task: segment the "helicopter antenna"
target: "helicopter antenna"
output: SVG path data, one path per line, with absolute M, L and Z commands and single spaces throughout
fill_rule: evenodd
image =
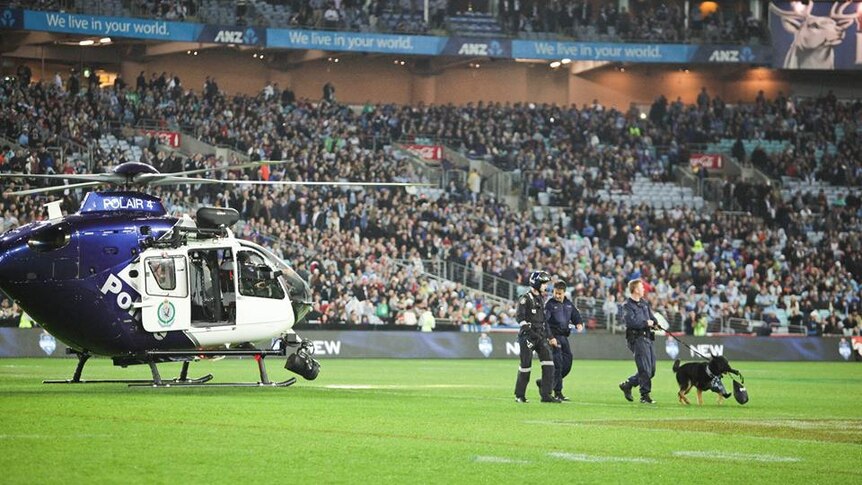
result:
M 49 220 L 53 220 L 62 218 L 62 211 L 60 207 L 63 201 L 57 200 L 55 201 L 49 202 L 43 205 L 47 208 L 48 218 Z

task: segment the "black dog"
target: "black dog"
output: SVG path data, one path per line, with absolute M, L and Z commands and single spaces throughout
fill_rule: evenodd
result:
M 679 403 L 690 404 L 686 396 L 693 386 L 697 389 L 697 398 L 699 406 L 703 404 L 702 391 L 711 390 L 719 394 L 718 403 L 731 396 L 722 383 L 721 378 L 724 374 L 729 373 L 739 375 L 738 371 L 732 368 L 726 358 L 722 356 L 714 356 L 707 362 L 692 362 L 681 365 L 679 359 L 675 360 L 673 368 L 680 388 L 678 393 Z

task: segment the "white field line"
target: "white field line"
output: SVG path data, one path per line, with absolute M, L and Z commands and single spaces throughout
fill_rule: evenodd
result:
M 525 420 L 523 424 L 534 425 L 561 426 L 577 427 L 582 426 L 599 426 L 603 425 L 614 426 L 624 426 L 621 424 L 612 422 L 620 420 L 597 419 L 593 420 Z M 780 441 L 804 443 L 813 443 L 846 447 L 862 447 L 861 443 L 837 442 L 813 439 L 770 436 L 762 436 L 750 434 L 743 434 L 739 438 L 767 441 Z M 777 422 L 766 420 L 762 421 L 748 420 L 725 420 L 706 419 L 702 421 L 718 424 L 726 423 L 741 424 L 752 424 L 759 423 L 779 426 Z M 685 417 L 675 418 L 657 418 L 653 420 L 641 419 L 635 419 L 625 420 L 634 422 L 641 421 L 645 422 L 658 421 L 672 423 L 676 421 L 690 419 Z M 680 431 L 713 436 L 719 436 L 723 434 L 717 431 L 675 429 L 671 431 Z M 832 428 L 831 432 L 849 435 L 858 435 L 858 431 L 837 429 L 844 424 L 836 424 L 836 428 Z M 668 431 L 670 429 L 656 428 L 645 428 L 641 431 L 652 432 Z M 780 420 L 785 422 L 788 420 Z
M 384 390 L 389 389 L 393 390 L 408 389 L 454 389 L 475 388 L 482 387 L 480 386 L 461 384 L 439 384 L 417 385 L 410 385 L 362 384 L 331 384 L 320 387 L 331 389 L 356 390 Z
M 547 456 L 569 461 L 597 463 L 619 462 L 632 463 L 656 463 L 659 461 L 651 458 L 631 457 L 599 456 L 575 453 L 559 452 L 550 452 Z
M 530 463 L 529 461 L 509 458 L 505 457 L 489 456 L 476 456 L 474 459 L 475 462 L 480 463 L 489 463 L 512 464 L 526 464 Z
M 862 430 L 862 423 L 857 420 L 788 420 L 743 420 L 742 423 L 747 424 L 765 426 L 785 427 L 799 429 L 824 429 L 847 432 L 848 431 Z
M 719 419 L 705 418 L 698 421 L 720 424 L 746 425 L 780 427 L 800 429 L 827 429 L 837 431 L 862 430 L 862 421 L 855 419 L 798 420 L 786 419 L 767 419 L 763 420 L 745 419 Z M 616 421 L 638 422 L 636 421 L 651 422 L 661 421 L 670 423 L 680 421 L 688 421 L 696 419 L 690 416 L 681 416 L 677 418 L 660 417 L 650 418 L 591 419 L 577 420 L 560 420 L 530 421 L 534 424 L 569 424 L 574 425 L 607 424 Z
M 70 439 L 74 439 L 105 438 L 115 436 L 108 434 L 86 434 L 84 433 L 48 435 L 32 434 L 10 434 L 0 434 L 0 440 L 47 440 Z
M 738 453 L 720 452 L 698 451 L 676 451 L 672 454 L 676 456 L 694 458 L 702 458 L 712 460 L 750 461 L 772 463 L 785 463 L 802 461 L 802 458 L 794 457 L 780 456 L 768 454 L 754 454 Z

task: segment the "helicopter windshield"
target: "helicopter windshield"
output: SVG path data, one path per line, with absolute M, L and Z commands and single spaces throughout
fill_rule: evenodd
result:
M 306 305 L 311 305 L 311 290 L 307 283 L 288 265 L 269 250 L 255 243 L 248 241 L 239 241 L 242 246 L 253 248 L 258 251 L 264 256 L 268 263 L 272 265 L 274 269 L 281 270 L 282 275 L 278 277 L 288 290 L 291 302 L 295 305 L 303 304 Z M 296 321 L 300 320 L 298 313 Z

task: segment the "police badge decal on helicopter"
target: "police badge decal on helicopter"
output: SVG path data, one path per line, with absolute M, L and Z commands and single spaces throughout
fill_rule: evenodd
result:
M 169 327 L 173 324 L 176 314 L 176 310 L 174 305 L 170 301 L 166 300 L 159 305 L 157 312 L 159 324 L 163 327 Z
M 493 351 L 493 344 L 491 339 L 486 333 L 482 333 L 478 341 L 478 346 L 479 350 L 486 358 L 490 357 L 490 356 Z

